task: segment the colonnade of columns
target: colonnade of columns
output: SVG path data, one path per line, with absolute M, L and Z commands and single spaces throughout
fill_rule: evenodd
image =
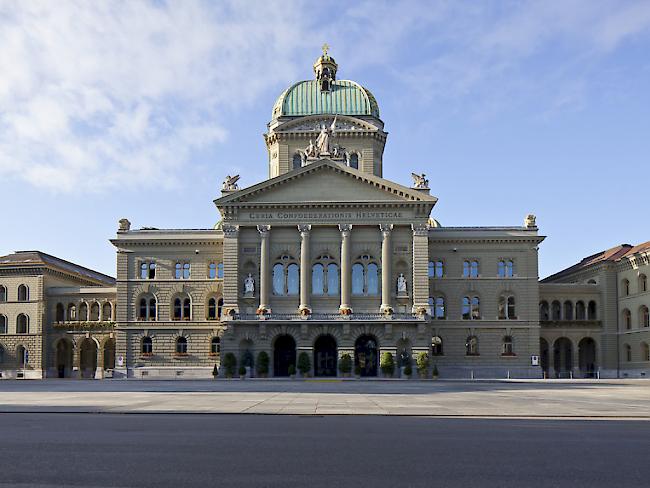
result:
M 344 315 L 352 312 L 351 298 L 352 284 L 352 269 L 351 240 L 352 224 L 339 224 L 341 238 L 340 273 L 340 310 Z M 306 313 L 311 313 L 311 276 L 312 272 L 310 250 L 310 242 L 311 224 L 302 224 L 297 226 L 300 236 L 300 297 L 299 312 Z M 270 301 L 272 266 L 270 252 L 271 225 L 258 225 L 261 240 L 260 255 L 259 311 L 268 314 L 271 310 Z M 382 238 L 381 263 L 381 280 L 382 286 L 380 311 L 385 312 L 392 310 L 392 293 L 393 289 L 392 276 L 392 224 L 383 224 L 379 226 Z M 428 296 L 428 285 L 424 295 Z M 426 269 L 422 272 L 426 273 Z

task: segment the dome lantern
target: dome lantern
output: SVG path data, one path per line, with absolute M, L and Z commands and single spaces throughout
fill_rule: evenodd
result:
M 338 67 L 334 59 L 328 54 L 329 46 L 325 43 L 322 47 L 323 54 L 317 59 L 313 66 L 314 72 L 316 76 L 316 79 L 319 83 L 321 91 L 328 92 L 331 90 L 332 83 L 336 80 L 336 74 Z

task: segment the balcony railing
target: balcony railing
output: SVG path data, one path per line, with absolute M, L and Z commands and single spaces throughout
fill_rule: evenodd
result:
M 339 313 L 313 313 L 309 315 L 304 315 L 297 313 L 275 313 L 265 314 L 243 313 L 238 313 L 233 316 L 234 320 L 256 321 L 254 320 L 266 321 L 342 321 L 424 321 L 426 316 L 412 313 L 395 313 L 391 315 L 387 315 L 382 313 L 353 313 L 349 315 L 342 315 Z
M 540 325 L 543 327 L 570 328 L 570 327 L 593 328 L 601 327 L 602 325 L 601 320 L 577 320 L 540 320 Z

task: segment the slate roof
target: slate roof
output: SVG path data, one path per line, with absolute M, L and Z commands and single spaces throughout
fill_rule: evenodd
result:
M 115 285 L 115 278 L 59 258 L 40 251 L 15 251 L 17 252 L 4 256 L 0 256 L 0 268 L 42 266 L 49 266 L 70 273 L 76 274 L 88 279 L 100 282 L 107 285 Z

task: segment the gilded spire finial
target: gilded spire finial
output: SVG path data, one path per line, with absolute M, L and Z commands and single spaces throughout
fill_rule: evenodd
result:
M 323 57 L 328 55 L 328 51 L 330 47 L 327 43 L 324 43 L 322 46 Z

